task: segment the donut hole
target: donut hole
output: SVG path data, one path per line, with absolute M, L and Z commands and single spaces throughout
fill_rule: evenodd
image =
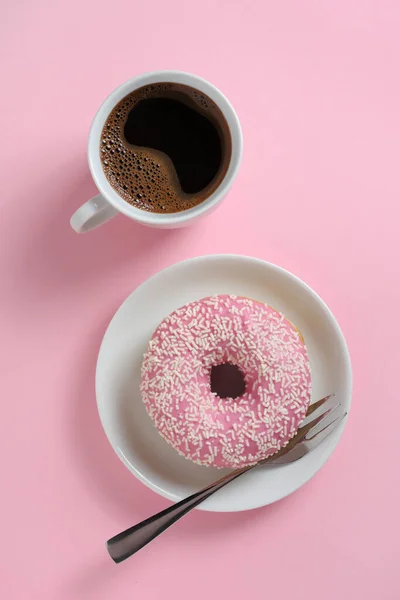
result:
M 246 388 L 245 377 L 243 373 L 238 366 L 227 362 L 222 364 L 216 365 L 211 368 L 210 377 L 210 382 L 211 392 L 223 399 L 227 398 L 234 399 L 244 394 Z

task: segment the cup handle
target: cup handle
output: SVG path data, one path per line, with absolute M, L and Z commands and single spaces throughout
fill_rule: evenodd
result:
M 97 195 L 81 206 L 73 215 L 70 220 L 70 224 L 76 233 L 85 233 L 98 227 L 106 222 L 118 214 L 118 211 L 101 195 Z

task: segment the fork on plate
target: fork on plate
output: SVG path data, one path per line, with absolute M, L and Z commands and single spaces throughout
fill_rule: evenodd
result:
M 260 465 L 283 465 L 297 461 L 317 447 L 326 437 L 332 433 L 347 414 L 341 408 L 341 404 L 335 401 L 333 393 L 310 405 L 306 416 L 296 434 L 286 446 L 273 455 L 253 465 L 240 468 L 226 475 L 212 484 L 156 514 L 116 535 L 107 541 L 106 545 L 111 558 L 117 563 L 124 561 L 160 534 L 195 507 L 217 491 L 242 475 Z

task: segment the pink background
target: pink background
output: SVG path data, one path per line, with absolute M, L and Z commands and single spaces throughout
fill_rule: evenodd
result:
M 399 543 L 400 470 L 398 437 L 400 346 L 396 316 L 400 303 L 399 259 L 400 141 L 400 4 L 395 1 L 253 1 L 203 0 L 198 6 L 190 0 L 113 1 L 3 1 L 0 20 L 1 60 L 1 189 L 0 206 L 1 356 L 1 517 L 0 598 L 43 600 L 133 598 L 246 598 L 395 600 L 400 598 Z M 244 253 L 272 261 L 296 273 L 319 292 L 337 316 L 348 341 L 353 363 L 355 384 L 352 410 L 344 437 L 327 465 L 300 491 L 273 506 L 241 514 L 192 513 L 125 564 L 117 566 L 106 556 L 105 539 L 166 506 L 167 502 L 140 484 L 121 464 L 106 441 L 97 416 L 94 391 L 94 372 L 98 348 L 107 324 L 122 300 L 151 274 L 180 259 L 217 252 Z M 212 81 L 230 98 L 242 122 L 245 145 L 242 168 L 229 197 L 218 211 L 190 230 L 167 232 L 144 229 L 121 217 L 86 236 L 78 236 L 68 227 L 70 214 L 96 191 L 86 163 L 87 134 L 94 113 L 106 95 L 121 82 L 145 70 L 172 68 L 191 71 Z

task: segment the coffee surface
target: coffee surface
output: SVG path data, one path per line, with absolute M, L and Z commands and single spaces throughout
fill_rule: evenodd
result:
M 131 93 L 117 104 L 107 119 L 102 132 L 100 147 L 100 154 L 104 172 L 111 185 L 122 198 L 134 206 L 147 211 L 161 213 L 179 212 L 198 205 L 212 194 L 222 182 L 229 165 L 231 154 L 231 138 L 228 125 L 221 111 L 209 97 L 191 87 L 172 83 L 161 83 L 145 86 Z

